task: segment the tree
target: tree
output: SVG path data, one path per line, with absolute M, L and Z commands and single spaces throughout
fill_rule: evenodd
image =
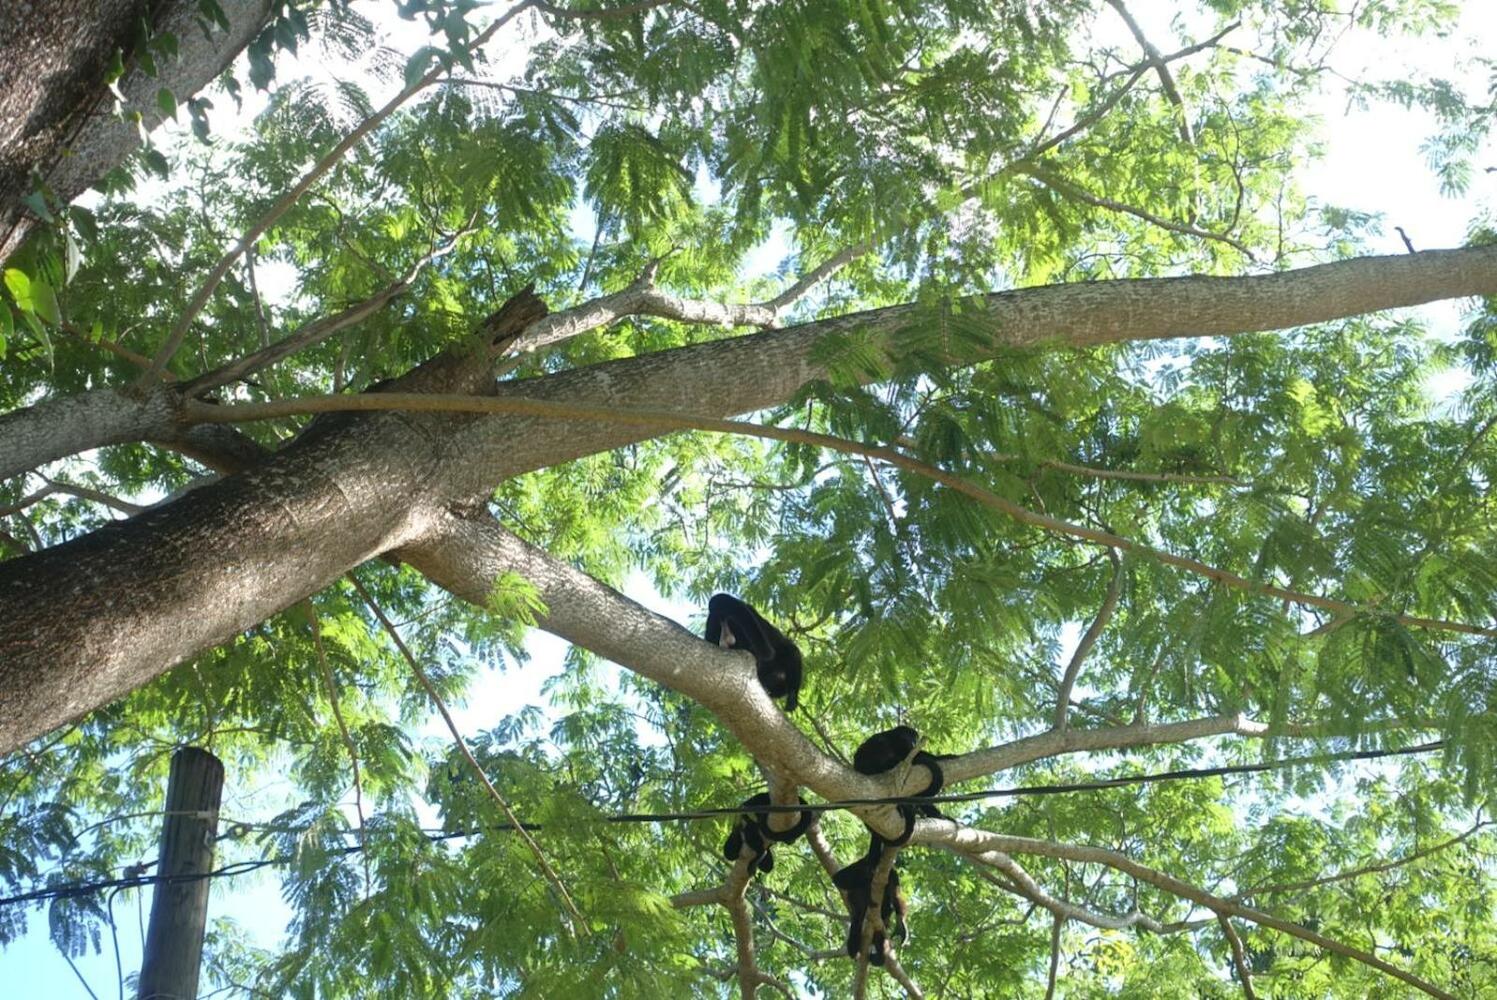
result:
M 717 989 L 963 995 L 1480 996 L 1497 978 L 1488 815 L 1497 714 L 1490 646 L 1497 595 L 1484 488 L 1495 463 L 1489 306 L 1450 344 L 1385 310 L 1497 293 L 1497 245 L 1480 229 L 1466 248 L 1359 256 L 1373 218 L 1308 205 L 1295 181 L 1316 140 L 1303 116 L 1339 31 L 1438 32 L 1459 12 L 1442 3 L 1374 3 L 1347 16 L 1272 0 L 1207 4 L 1160 37 L 1119 0 L 1046 4 L 609 4 L 584 10 L 524 1 L 478 27 L 466 2 L 404 4 L 439 40 L 412 55 L 383 105 L 350 84 L 280 84 L 250 139 L 185 150 L 157 204 L 119 194 L 37 230 L 6 272 L 0 461 L 10 557 L 0 565 L 0 732 L 9 802 L 0 874 L 29 890 L 56 854 L 55 880 L 78 881 L 135 859 L 170 744 L 210 744 L 237 782 L 284 769 L 297 794 L 250 855 L 284 862 L 297 919 L 284 952 L 262 955 L 221 927 L 210 975 L 226 986 L 296 995 L 617 995 Z M 723 822 L 654 826 L 604 817 L 735 805 L 761 779 L 777 803 L 889 798 L 925 787 L 918 767 L 869 778 L 845 765 L 860 739 L 899 720 L 921 729 L 952 787 L 1059 784 L 1211 764 L 1261 766 L 1266 778 L 1199 777 L 945 805 L 899 854 L 916 937 L 880 970 L 845 958 L 845 914 L 827 876 L 901 825 L 889 804 L 830 809 L 767 877 L 715 860 Z M 753 664 L 624 595 L 645 588 L 698 606 L 718 588 L 743 594 L 803 647 L 808 674 L 800 712 L 788 719 L 753 681 Z M 517 662 L 532 624 L 573 644 L 555 693 L 566 713 L 543 738 L 534 708 L 465 734 L 445 708 L 481 667 Z M 1445 130 L 1429 148 L 1456 191 L 1493 113 L 1442 81 L 1356 84 L 1355 96 L 1434 106 Z M 51 899 L 54 937 L 71 954 L 97 935 L 104 907 L 85 893 Z M 1470 375 L 1459 409 L 1435 404 L 1425 379 L 1450 364 Z M 523 71 L 508 76 L 483 53 L 518 32 L 529 44 Z M 754 274 L 752 251 L 779 237 L 794 251 L 784 272 Z M 436 706 L 452 732 L 450 748 L 423 746 L 415 727 Z M 269 295 L 255 263 L 290 266 L 297 294 Z M 1354 749 L 1390 753 L 1381 771 L 1351 770 Z M 414 796 L 439 810 L 442 832 L 424 830 Z M 602 681 L 599 657 L 627 670 L 617 687 Z

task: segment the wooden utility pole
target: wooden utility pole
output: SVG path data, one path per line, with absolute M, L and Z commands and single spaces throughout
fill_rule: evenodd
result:
M 213 754 L 196 747 L 182 747 L 172 756 L 157 872 L 164 879 L 156 884 L 138 986 L 137 1000 L 195 1000 L 211 879 L 202 876 L 212 870 L 218 816 L 225 767 Z

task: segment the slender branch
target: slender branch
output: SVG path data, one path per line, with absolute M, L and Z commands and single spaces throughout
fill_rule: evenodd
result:
M 683 298 L 661 291 L 653 282 L 660 261 L 653 262 L 638 279 L 622 290 L 550 315 L 531 326 L 511 349 L 517 354 L 533 352 L 633 315 L 647 315 L 689 323 L 728 326 L 754 326 L 766 329 L 778 328 L 784 315 L 817 285 L 847 264 L 873 249 L 873 241 L 864 241 L 843 249 L 803 276 L 778 295 L 764 302 L 735 304 Z
M 972 859 L 993 867 L 1008 876 L 1012 884 L 1006 885 L 994 879 L 995 883 L 1028 899 L 1049 912 L 1055 917 L 1058 926 L 1068 920 L 1073 920 L 1103 929 L 1122 930 L 1137 926 L 1154 933 L 1165 933 L 1165 927 L 1161 922 L 1136 910 L 1122 916 L 1115 916 L 1098 912 L 1052 895 L 1042 888 L 1034 878 L 1007 853 L 993 850 Z
M 1123 575 L 1123 566 L 1113 549 L 1107 549 L 1107 555 L 1113 566 L 1113 573 L 1100 609 L 1079 642 L 1065 671 L 1059 686 L 1053 726 L 1055 730 L 1065 730 L 1071 694 L 1082 666 L 1111 619 L 1117 607 Z
M 1390 871 L 1437 853 L 1464 842 L 1483 829 L 1497 823 L 1493 820 L 1480 820 L 1463 833 L 1426 848 L 1420 849 L 1393 861 L 1367 865 L 1321 877 L 1293 882 L 1251 887 L 1230 898 L 1237 900 L 1313 888 L 1366 875 Z
M 470 750 L 448 708 L 423 668 L 404 642 L 397 629 L 361 582 L 349 573 L 347 578 L 370 610 L 379 621 L 437 708 L 454 740 L 457 747 L 489 794 L 500 808 L 509 824 L 533 854 L 542 873 L 555 891 L 570 916 L 573 933 L 585 932 L 586 924 L 570 895 L 538 844 L 513 811 L 509 803 L 492 783 Z
M 352 148 L 360 142 L 409 99 L 434 83 L 449 71 L 440 62 L 423 76 L 405 87 L 383 106 L 365 119 L 326 154 L 264 213 L 219 260 L 195 293 L 140 380 L 143 386 L 159 378 L 181 345 L 188 331 L 236 260 L 287 211 Z M 467 48 L 475 52 L 504 26 L 521 13 L 537 5 L 537 0 L 521 0 L 474 37 Z
M 245 262 L 248 285 L 255 308 L 256 323 L 259 332 L 261 348 L 269 347 L 270 337 L 267 319 L 263 301 L 258 288 L 255 264 L 255 256 L 253 246 L 245 248 Z
M 1029 854 L 1101 865 L 1114 869 L 1180 898 L 1196 903 L 1219 915 L 1234 916 L 1281 932 L 1381 971 L 1439 1000 L 1456 1000 L 1454 995 L 1366 951 L 1273 915 L 1213 894 L 1156 869 L 1146 866 L 1119 852 L 1099 847 L 1068 844 L 978 831 L 968 828 L 954 829 L 954 824 L 922 824 L 918 837 L 925 842 L 945 842 L 965 853 L 995 852 Z
M 1258 1000 L 1252 983 L 1251 972 L 1241 939 L 1227 915 L 1218 913 L 1218 921 L 1229 943 L 1234 966 L 1243 989 L 1245 1000 Z
M 1227 735 L 1255 738 L 1281 737 L 1310 738 L 1347 734 L 1332 731 L 1325 726 L 1312 723 L 1263 724 L 1240 714 L 1235 714 L 1164 723 L 1138 723 L 1108 728 L 1051 730 L 943 761 L 942 767 L 948 784 L 1007 770 L 1022 764 L 1066 754 L 1180 743 L 1191 740 Z
M 674 0 L 640 0 L 640 2 L 622 5 L 618 7 L 593 9 L 576 9 L 557 6 L 548 2 L 538 2 L 534 5 L 540 12 L 556 17 L 591 20 L 601 20 L 643 13 L 668 4 Z
M 0 509 L 0 517 L 17 513 L 50 496 L 62 494 L 96 502 L 108 506 L 129 516 L 138 514 L 147 508 L 88 487 L 65 483 L 42 476 L 45 485 L 40 489 L 23 497 L 14 503 Z
M 1127 79 L 1091 112 L 1057 135 L 1033 147 L 1026 155 L 1026 159 L 1033 158 L 1059 145 L 1094 124 L 1107 114 L 1148 70 L 1154 64 L 1146 61 L 1132 68 Z M 1241 25 L 1235 20 L 1210 38 L 1183 48 L 1162 57 L 1160 62 L 1167 64 L 1217 45 L 1221 39 Z
M 1053 1000 L 1057 981 L 1058 968 L 1060 956 L 1062 931 L 1065 920 L 1058 914 L 1052 914 L 1052 923 L 1049 961 L 1048 965 L 1046 990 L 1044 1000 Z
M 905 970 L 891 947 L 886 950 L 884 970 L 887 974 L 903 987 L 907 996 L 914 1000 L 923 1000 L 925 995 L 918 985 Z
M 451 251 L 462 237 L 473 230 L 464 229 L 420 258 L 401 276 L 371 296 L 338 313 L 309 322 L 285 338 L 185 382 L 181 389 L 187 396 L 201 396 L 206 392 L 242 378 L 320 342 L 340 331 L 358 323 L 382 309 L 392 300 L 407 291 L 427 264 Z
M 526 95 L 548 99 L 648 114 L 652 109 L 644 105 L 627 104 L 611 99 L 624 94 L 589 96 L 580 96 L 565 94 L 549 90 L 529 88 L 502 82 L 469 78 L 454 78 L 447 82 L 451 85 L 477 87 L 487 89 L 500 90 L 519 95 Z
M 1249 488 L 1252 484 L 1237 477 L 1222 475 L 1197 475 L 1177 473 L 1159 473 L 1103 468 L 1047 459 L 1037 462 L 1041 466 L 1072 474 L 1094 478 L 1163 483 L 1174 483 L 1208 485 L 1225 485 L 1240 488 Z M 1023 455 L 998 455 L 993 458 L 1002 461 L 1016 461 L 1025 460 Z
M 95 338 L 81 330 L 73 324 L 64 320 L 58 328 L 65 334 L 79 343 L 99 348 L 143 370 L 150 366 L 150 358 L 136 352 L 111 339 L 105 337 Z M 164 380 L 171 381 L 174 377 L 167 373 L 163 373 Z
M 1204 577 L 1229 588 L 1328 611 L 1344 616 L 1380 614 L 1407 626 L 1497 638 L 1497 628 L 1413 615 L 1400 614 L 1256 581 L 1186 556 L 1177 555 L 1109 532 L 1035 512 L 959 476 L 889 448 L 864 444 L 816 432 L 692 415 L 670 410 L 597 406 L 521 397 L 500 397 L 388 392 L 384 393 L 303 397 L 258 403 L 211 405 L 188 400 L 182 414 L 188 422 L 227 423 L 323 412 L 393 410 L 524 415 L 616 425 L 620 424 L 743 435 L 810 445 L 873 458 L 930 478 L 1034 528 L 1126 552 L 1131 552 Z
M 1177 88 L 1174 80 L 1162 55 L 1143 32 L 1141 27 L 1121 0 L 1105 0 L 1119 14 L 1143 50 L 1148 60 L 1148 65 L 1155 70 L 1165 95 L 1178 110 L 1180 119 L 1180 129 L 1182 140 L 1189 145 L 1194 145 L 1194 138 L 1184 100 Z
M 733 927 L 737 954 L 737 965 L 736 969 L 740 984 L 740 993 L 744 1000 L 753 1000 L 757 996 L 758 976 L 755 954 L 753 928 L 748 907 L 741 891 L 730 899 L 724 900 L 723 904 L 729 913 Z
M 1094 195 L 1078 185 L 1057 175 L 1051 171 L 1031 164 L 1022 164 L 1015 167 L 1019 172 L 1024 173 L 1061 194 L 1100 208 L 1132 216 L 1164 230 L 1223 243 L 1237 250 L 1250 260 L 1257 261 L 1253 251 L 1241 240 L 1223 233 L 1218 233 L 1190 224 L 1178 223 L 1143 209 L 1104 196 Z
M 350 759 L 355 798 L 355 810 L 359 821 L 358 840 L 361 849 L 365 847 L 367 821 L 363 809 L 363 795 L 358 750 L 342 715 L 335 681 L 322 639 L 320 616 L 310 599 L 304 603 L 310 620 L 315 650 L 333 716 Z M 367 895 L 371 884 L 368 851 L 361 851 L 364 863 L 365 891 Z

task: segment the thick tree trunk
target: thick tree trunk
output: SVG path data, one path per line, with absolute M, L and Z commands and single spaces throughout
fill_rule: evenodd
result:
M 162 121 L 155 94 L 165 86 L 183 103 L 220 74 L 267 22 L 270 0 L 220 0 L 231 27 L 206 36 L 198 24 L 198 0 L 6 0 L 0 4 L 0 264 L 20 245 L 35 219 L 19 201 L 41 181 L 55 199 L 68 203 L 95 183 L 139 145 L 138 128 L 112 114 L 112 98 L 103 79 L 115 51 L 130 53 L 138 21 L 147 17 L 157 32 L 171 32 L 178 41 L 178 58 L 157 60 L 158 76 L 153 78 L 133 67 L 118 84 L 128 109 L 142 111 L 148 129 Z
M 525 418 L 382 415 L 349 421 L 243 473 L 65 546 L 0 563 L 0 752 L 126 693 L 197 651 L 219 644 L 327 584 L 365 559 L 406 544 L 416 550 L 439 539 L 444 511 L 468 506 L 509 477 L 649 437 L 650 429 L 622 424 L 584 424 Z M 1461 296 L 1497 293 L 1497 247 L 1350 261 L 1267 277 L 1114 282 L 1026 290 L 989 296 L 984 319 L 995 347 L 1044 343 L 1082 345 L 1190 334 L 1220 335 L 1300 325 L 1375 310 Z M 914 307 L 897 307 L 855 317 L 690 347 L 504 386 L 502 391 L 592 404 L 667 408 L 709 416 L 730 416 L 778 403 L 824 372 L 811 358 L 827 329 L 863 325 L 888 334 L 921 319 Z M 432 364 L 412 374 L 418 391 L 476 391 L 473 369 Z

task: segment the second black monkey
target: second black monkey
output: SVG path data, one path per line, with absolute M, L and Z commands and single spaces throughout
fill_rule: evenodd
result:
M 919 743 L 919 732 L 912 727 L 901 725 L 869 736 L 855 751 L 853 757 L 853 768 L 860 773 L 871 776 L 885 773 L 899 767 Z M 932 779 L 915 797 L 927 797 L 939 794 L 944 785 L 944 775 L 937 755 L 921 750 L 914 753 L 911 764 L 926 767 Z M 905 822 L 904 831 L 900 837 L 885 842 L 893 846 L 903 846 L 913 834 L 916 813 L 934 818 L 941 818 L 943 814 L 932 804 L 923 804 L 919 806 L 902 805 L 897 806 Z
M 813 822 L 814 816 L 811 811 L 801 811 L 794 825 L 785 830 L 775 830 L 770 826 L 768 811 L 739 814 L 723 846 L 723 857 L 732 863 L 737 860 L 745 845 L 755 853 L 750 863 L 750 876 L 754 869 L 767 873 L 773 870 L 774 860 L 770 842 L 790 843 L 802 836 Z M 741 805 L 746 808 L 765 807 L 773 804 L 769 793 L 759 793 L 744 801 Z M 801 797 L 800 804 L 805 805 L 805 800 Z

